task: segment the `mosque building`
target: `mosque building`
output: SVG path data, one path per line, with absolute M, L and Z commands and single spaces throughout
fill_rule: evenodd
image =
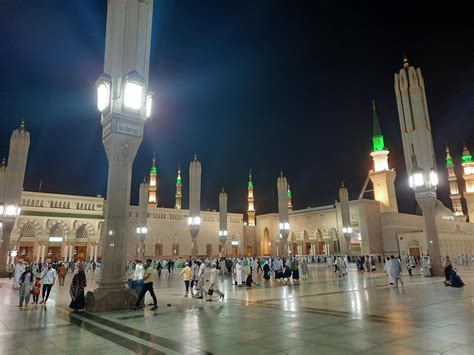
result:
M 303 209 L 293 209 L 292 194 L 289 184 L 287 190 L 288 215 L 290 228 L 288 240 L 289 255 L 366 254 L 422 255 L 427 253 L 428 247 L 423 216 L 399 212 L 395 187 L 396 171 L 390 167 L 389 148 L 385 144 L 377 113 L 375 101 L 372 105 L 373 130 L 371 155 L 374 167 L 369 171 L 360 196 L 354 200 L 349 200 L 348 190 L 343 184 L 339 190 L 339 200 L 335 204 Z M 101 247 L 104 235 L 104 212 L 107 207 L 107 201 L 99 195 L 95 197 L 27 191 L 21 191 L 21 210 L 15 220 L 11 234 L 10 249 L 19 258 L 25 260 L 98 260 L 101 256 Z M 278 213 L 257 214 L 254 192 L 255 187 L 250 170 L 247 185 L 247 213 L 227 213 L 227 239 L 223 247 L 219 241 L 219 211 L 200 211 L 201 222 L 197 245 L 197 255 L 202 257 L 231 256 L 258 256 L 283 255 Z M 441 255 L 474 255 L 474 205 L 474 162 L 466 145 L 458 160 L 446 145 L 446 159 L 452 211 L 437 200 L 435 210 Z M 191 253 L 191 239 L 187 222 L 190 212 L 182 207 L 182 172 L 179 166 L 177 172 L 174 209 L 161 206 L 157 161 L 153 156 L 149 177 L 145 240 L 143 244 L 143 256 L 153 258 L 170 258 L 189 257 Z M 138 258 L 139 242 L 136 228 L 141 226 L 140 206 L 130 205 L 129 211 L 127 259 Z M 18 166 L 12 166 L 19 159 L 15 155 L 22 155 L 20 160 L 27 158 L 27 152 L 13 149 L 19 130 L 27 130 L 23 123 L 21 127 L 13 132 L 8 164 L 4 161 L 0 166 L 0 192 L 5 190 L 6 177 L 10 168 L 18 170 Z M 427 114 L 427 104 L 420 69 L 414 70 L 406 60 L 404 67 L 416 80 L 422 102 L 419 107 Z M 455 173 L 455 163 L 461 161 L 465 190 L 458 184 L 459 178 Z M 397 90 L 403 77 L 397 74 L 395 83 L 398 103 L 404 105 Z M 373 199 L 364 198 L 364 192 L 370 183 L 373 187 Z M 1 213 L 8 207 L 4 201 L 0 200 Z M 415 152 L 404 152 L 416 158 Z M 429 117 L 424 123 L 429 130 Z M 468 209 L 463 211 L 463 198 Z M 399 107 L 400 120 L 404 119 Z

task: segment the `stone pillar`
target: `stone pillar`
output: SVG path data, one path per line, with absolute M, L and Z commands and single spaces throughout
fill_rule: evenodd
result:
M 444 276 L 444 271 L 442 266 L 439 242 L 438 233 L 436 222 L 435 208 L 437 201 L 436 197 L 418 197 L 417 201 L 420 206 L 422 210 L 425 222 L 425 236 L 427 241 L 428 251 L 430 258 L 432 269 L 431 273 L 435 276 Z
M 9 253 L 11 249 L 11 234 L 15 221 L 11 219 L 4 219 L 3 221 L 2 228 L 3 234 L 2 251 L 0 255 L 0 277 L 7 275 L 6 268 L 9 257 Z

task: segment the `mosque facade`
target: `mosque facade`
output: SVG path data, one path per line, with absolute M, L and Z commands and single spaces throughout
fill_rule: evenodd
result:
M 374 102 L 372 147 L 373 169 L 369 171 L 363 191 L 371 184 L 373 188 L 373 199 L 364 198 L 363 192 L 358 199 L 349 201 L 347 189 L 343 184 L 339 191 L 339 200 L 332 205 L 293 210 L 292 193 L 289 186 L 287 191 L 290 231 L 288 239 L 289 255 L 366 254 L 422 255 L 427 253 L 428 247 L 423 216 L 399 213 L 395 187 L 396 171 L 390 167 L 389 150 L 385 145 Z M 95 197 L 27 191 L 21 191 L 21 211 L 15 220 L 11 234 L 9 263 L 14 257 L 30 261 L 43 260 L 99 260 L 104 239 L 104 217 L 108 202 L 99 195 Z M 160 206 L 159 193 L 159 179 L 156 161 L 153 157 L 149 179 L 145 237 L 141 256 L 137 229 L 143 220 L 139 206 L 129 206 L 127 258 L 188 258 L 191 254 L 191 239 L 187 220 L 190 214 L 188 210 L 182 208 L 182 186 L 181 167 L 177 171 L 174 209 Z M 201 257 L 232 256 L 258 256 L 283 255 L 278 213 L 258 214 L 255 208 L 254 185 L 250 171 L 248 183 L 248 205 L 246 213 L 227 213 L 227 241 L 222 245 L 219 241 L 219 211 L 200 211 L 201 223 L 198 238 L 197 255 Z M 435 210 L 441 255 L 474 255 L 474 205 L 474 162 L 468 148 L 464 147 L 459 161 L 452 157 L 450 150 L 446 146 L 446 164 L 452 209 L 447 208 L 437 199 Z M 5 190 L 5 183 L 9 165 L 4 161 L 0 167 L 0 190 Z M 456 176 L 454 167 L 457 161 L 462 164 L 463 177 Z M 15 161 L 15 149 L 10 148 L 9 161 Z M 465 187 L 459 184 L 460 177 L 465 181 Z M 426 96 L 423 103 L 427 111 Z M 463 210 L 463 198 L 467 209 Z M 7 207 L 0 202 L 2 210 Z M 419 67 L 416 72 L 422 77 Z

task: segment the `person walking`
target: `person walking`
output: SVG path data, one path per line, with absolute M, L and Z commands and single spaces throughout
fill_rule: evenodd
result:
M 64 264 L 60 264 L 59 268 L 58 269 L 58 274 L 59 286 L 64 286 L 65 277 L 67 272 L 67 270 Z
M 236 265 L 235 272 L 235 282 L 238 287 L 242 287 L 242 265 L 240 260 L 239 260 Z
M 51 289 L 54 285 L 57 277 L 58 277 L 56 270 L 52 267 L 52 263 L 48 263 L 48 267 L 42 271 L 42 283 L 43 281 L 42 290 L 42 299 L 41 304 L 45 304 L 47 301 L 49 297 Z
M 84 290 L 87 285 L 86 280 L 86 276 L 84 270 L 84 265 L 80 263 L 79 267 L 79 271 L 74 275 L 69 291 L 72 299 L 69 306 L 71 308 L 76 312 L 81 311 L 85 308 L 85 297 Z
M 146 262 L 144 274 L 143 279 L 143 286 L 141 290 L 140 294 L 135 305 L 132 309 L 138 309 L 141 302 L 143 298 L 144 299 L 146 292 L 150 292 L 150 294 L 153 300 L 153 307 L 150 309 L 154 311 L 158 309 L 157 303 L 157 299 L 153 289 L 153 269 L 151 266 L 152 259 L 147 259 Z
M 38 276 L 35 277 L 35 282 L 32 290 L 31 293 L 33 297 L 33 302 L 34 304 L 38 304 L 38 300 L 40 295 L 41 289 L 41 284 L 40 277 Z
M 31 291 L 33 286 L 34 276 L 32 272 L 29 267 L 26 267 L 25 271 L 23 273 L 20 277 L 19 302 L 19 307 L 23 307 L 24 302 L 26 307 L 27 306 L 29 302 Z
M 192 271 L 189 264 L 185 264 L 185 265 L 180 274 L 181 277 L 182 275 L 185 285 L 185 297 L 188 297 L 190 281 L 192 277 Z
M 218 287 L 217 288 L 218 275 L 215 262 L 212 262 L 211 267 L 209 282 L 210 284 L 207 292 L 208 296 L 207 301 L 212 301 L 212 295 L 215 293 L 219 295 L 221 301 L 225 300 L 224 299 L 224 293 L 220 291 Z
M 205 271 L 205 266 L 204 262 L 199 260 L 198 277 L 197 285 L 196 289 L 196 293 L 193 297 L 201 299 L 203 298 L 204 279 Z

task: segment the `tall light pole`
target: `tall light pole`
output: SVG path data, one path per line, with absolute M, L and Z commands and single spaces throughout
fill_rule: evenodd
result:
M 153 0 L 108 0 L 104 71 L 97 81 L 97 105 L 101 115 L 101 123 L 103 127 L 102 140 L 109 163 L 107 189 L 107 210 L 105 218 L 105 244 L 102 252 L 103 268 L 97 289 L 87 294 L 87 309 L 95 311 L 102 311 L 126 308 L 134 303 L 135 295 L 126 288 L 125 266 L 127 251 L 127 239 L 132 169 L 132 165 L 143 138 L 144 123 L 151 113 L 152 95 L 148 88 L 149 63 L 153 6 Z
M 221 244 L 222 256 L 227 256 L 226 249 L 226 242 L 228 234 L 227 225 L 227 199 L 228 201 L 227 195 L 224 191 L 224 187 L 219 195 L 219 219 L 220 223 L 219 228 L 219 240 Z
M 283 171 L 277 179 L 278 206 L 279 214 L 279 226 L 280 236 L 282 248 L 282 256 L 287 258 L 288 254 L 288 238 L 290 229 L 288 207 L 288 197 L 287 193 L 288 189 L 288 185 L 286 177 L 283 176 Z
M 431 129 L 423 77 L 420 68 L 416 69 L 409 64 L 405 56 L 403 66 L 395 76 L 395 90 L 406 166 L 409 174 L 409 184 L 413 188 L 417 202 L 422 210 L 425 221 L 425 235 L 432 268 L 432 275 L 443 275 L 443 269 L 441 265 L 441 257 L 435 211 L 436 206 L 441 203 L 436 196 L 436 187 L 438 183 L 438 176 L 432 138 Z
M 2 229 L 2 247 L 0 255 L 0 275 L 6 274 L 7 261 L 10 251 L 10 247 L 11 233 L 16 219 L 20 213 L 21 193 L 22 193 L 30 140 L 30 135 L 25 126 L 23 121 L 19 128 L 14 130 L 11 136 L 10 143 L 8 167 L 2 167 L 0 183 L 0 222 Z M 11 256 L 16 255 L 16 251 L 13 251 Z
M 347 247 L 347 252 L 350 257 L 351 254 L 351 247 L 350 243 L 352 235 L 352 228 L 350 222 L 350 217 L 349 200 L 348 189 L 344 186 L 343 182 L 339 190 L 340 204 L 342 224 L 342 229 L 343 235 L 345 239 Z
M 139 242 L 139 258 L 143 258 L 145 254 L 144 245 L 145 238 L 148 231 L 147 225 L 148 211 L 148 197 L 149 189 L 150 185 L 145 181 L 140 184 L 139 193 L 139 225 L 137 228 L 137 235 Z
M 188 224 L 191 236 L 191 254 L 192 260 L 196 258 L 198 252 L 197 237 L 201 223 L 200 210 L 201 184 L 201 164 L 198 160 L 195 154 L 193 161 L 191 161 L 189 169 L 190 184 L 189 201 L 189 211 Z

